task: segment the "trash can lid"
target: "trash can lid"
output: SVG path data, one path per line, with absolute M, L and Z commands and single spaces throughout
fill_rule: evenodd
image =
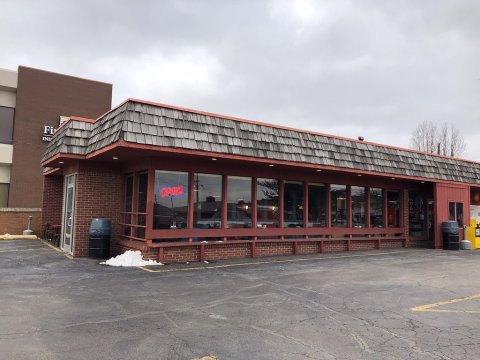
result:
M 443 229 L 457 228 L 459 227 L 457 221 L 444 221 L 446 222 L 442 222 L 441 227 Z

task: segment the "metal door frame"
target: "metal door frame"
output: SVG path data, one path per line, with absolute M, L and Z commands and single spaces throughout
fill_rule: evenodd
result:
M 64 192 L 64 198 L 62 222 L 62 238 L 61 247 L 64 252 L 68 253 L 73 255 L 74 245 L 74 229 L 75 219 L 76 187 L 77 173 L 71 174 L 64 177 L 65 181 Z M 65 244 L 66 233 L 68 221 L 67 216 L 67 206 L 68 202 L 67 199 L 68 195 L 68 191 L 71 187 L 73 189 L 72 194 L 71 217 L 70 241 L 69 246 Z M 69 181 L 73 178 L 73 181 Z

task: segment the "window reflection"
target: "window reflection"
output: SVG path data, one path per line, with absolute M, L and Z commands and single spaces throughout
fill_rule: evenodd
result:
M 400 225 L 400 214 L 399 191 L 387 191 L 387 213 L 388 227 L 399 227 Z
M 228 176 L 227 193 L 227 223 L 229 228 L 245 228 L 252 227 L 252 221 L 251 217 L 252 211 L 252 182 L 251 178 Z
M 304 197 L 303 184 L 298 182 L 285 182 L 284 191 L 284 227 L 303 227 L 304 211 Z
M 409 232 L 410 236 L 424 236 L 424 222 L 425 218 L 424 213 L 424 202 L 422 194 L 411 192 L 413 193 L 409 193 L 409 200 L 408 204 L 409 214 Z
M 222 212 L 222 175 L 196 174 L 194 176 L 194 211 L 193 226 L 196 228 L 221 228 Z
M 347 222 L 348 216 L 346 202 L 346 198 L 347 194 L 345 185 L 331 185 L 330 189 L 331 197 L 331 227 L 347 227 Z
M 273 179 L 269 179 L 257 178 L 257 227 L 279 227 L 279 196 L 278 192 L 279 190 L 278 181 Z
M 370 227 L 384 227 L 383 209 L 383 190 L 379 188 L 370 188 Z
M 184 172 L 162 171 L 155 171 L 155 185 L 154 206 L 153 229 L 178 229 L 187 227 L 188 201 L 188 173 Z
M 358 228 L 362 228 L 366 226 L 365 211 L 366 204 L 365 195 L 365 187 L 351 186 L 352 212 L 352 226 Z
M 321 184 L 308 184 L 308 227 L 326 227 L 327 213 L 327 190 L 325 185 Z

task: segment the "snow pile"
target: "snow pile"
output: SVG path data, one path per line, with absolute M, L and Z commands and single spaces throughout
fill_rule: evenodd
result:
M 137 266 L 158 265 L 164 265 L 152 260 L 145 260 L 143 259 L 140 251 L 127 250 L 126 252 L 122 254 L 100 263 L 100 264 L 112 266 L 117 266 L 130 267 Z

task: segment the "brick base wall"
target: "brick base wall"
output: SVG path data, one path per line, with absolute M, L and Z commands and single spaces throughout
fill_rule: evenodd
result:
M 42 227 L 42 213 L 41 209 L 15 208 L 0 208 L 0 235 L 6 234 L 15 235 L 21 235 L 23 231 L 27 229 L 28 221 L 28 217 L 32 216 L 31 230 L 33 230 L 35 235 L 40 236 Z
M 52 225 L 62 225 L 63 201 L 63 192 L 64 180 L 63 176 L 58 176 L 48 175 L 44 176 L 43 191 L 42 224 L 43 226 L 47 224 Z

